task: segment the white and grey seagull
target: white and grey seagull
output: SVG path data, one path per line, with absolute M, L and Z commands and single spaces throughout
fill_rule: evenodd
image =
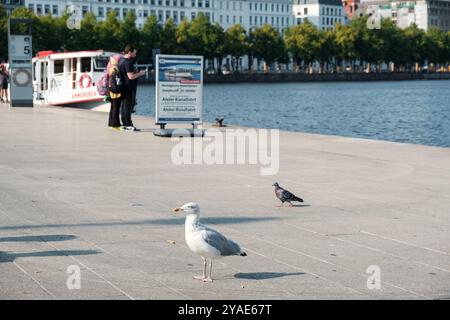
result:
M 217 231 L 206 226 L 200 223 L 199 219 L 200 209 L 198 204 L 192 202 L 172 210 L 175 212 L 183 212 L 186 214 L 185 229 L 185 239 L 188 246 L 191 250 L 202 257 L 204 264 L 203 276 L 194 276 L 194 278 L 206 282 L 212 282 L 213 280 L 211 275 L 212 269 L 212 260 L 234 255 L 245 256 L 247 255 L 240 247 L 237 243 L 232 240 L 227 238 Z M 210 261 L 209 275 L 207 277 L 207 270 L 208 258 Z

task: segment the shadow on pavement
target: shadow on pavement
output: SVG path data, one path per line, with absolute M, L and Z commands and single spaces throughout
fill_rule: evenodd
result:
M 288 276 L 290 276 L 305 275 L 306 273 L 299 272 L 295 273 L 275 272 L 257 272 L 253 273 L 239 273 L 235 274 L 235 278 L 241 279 L 258 280 L 277 278 Z
M 0 238 L 0 242 L 49 242 L 64 241 L 76 239 L 77 237 L 73 235 L 37 235 L 35 236 L 26 236 L 10 237 L 6 237 Z
M 138 225 L 184 225 L 185 221 L 185 217 L 181 218 L 160 219 L 150 220 L 124 221 L 83 223 L 77 224 L 55 224 L 33 225 L 0 226 L 0 230 L 34 229 L 55 228 L 85 227 L 102 227 L 115 226 Z M 207 224 L 234 224 L 256 222 L 270 221 L 284 219 L 283 217 L 244 217 L 240 216 L 238 217 L 209 217 L 201 218 L 201 222 Z
M 89 255 L 102 253 L 100 251 L 94 250 L 55 250 L 51 251 L 30 252 L 20 253 L 9 253 L 0 251 L 0 263 L 9 262 L 13 262 L 16 258 L 37 257 L 49 257 L 70 256 Z

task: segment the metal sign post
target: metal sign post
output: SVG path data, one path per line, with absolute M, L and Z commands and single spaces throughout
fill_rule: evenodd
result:
M 8 21 L 8 51 L 9 57 L 10 83 L 10 107 L 33 107 L 32 60 L 32 19 L 16 19 L 10 18 Z

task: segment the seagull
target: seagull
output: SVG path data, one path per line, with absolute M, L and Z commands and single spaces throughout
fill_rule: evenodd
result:
M 287 190 L 286 190 L 279 186 L 279 185 L 276 181 L 272 186 L 276 187 L 275 188 L 275 194 L 278 199 L 282 202 L 281 205 L 282 207 L 285 201 L 289 203 L 291 207 L 293 206 L 291 202 L 292 201 L 304 202 L 302 201 L 304 200 L 296 196 Z
M 240 256 L 248 256 L 237 243 L 232 240 L 227 238 L 215 230 L 201 224 L 199 220 L 200 209 L 198 204 L 193 202 L 183 205 L 182 207 L 174 208 L 173 212 L 186 212 L 185 231 L 185 239 L 188 246 L 194 253 L 196 253 L 202 257 L 204 265 L 203 276 L 194 276 L 194 279 L 201 280 L 205 282 L 214 282 L 211 276 L 212 266 L 212 260 L 221 258 L 225 256 L 239 255 Z M 209 276 L 207 276 L 206 269 L 207 271 L 208 258 L 210 261 Z

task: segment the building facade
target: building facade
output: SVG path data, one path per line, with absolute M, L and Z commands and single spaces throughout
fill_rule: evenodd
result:
M 234 24 L 240 23 L 247 31 L 265 24 L 270 24 L 281 32 L 288 27 L 295 24 L 292 8 L 292 0 L 219 0 L 69 0 L 25 0 L 25 6 L 38 15 L 47 15 L 60 16 L 70 4 L 75 6 L 81 11 L 81 15 L 91 12 L 100 20 L 105 19 L 108 13 L 113 10 L 117 12 L 119 19 L 123 19 L 129 10 L 134 12 L 137 18 L 136 23 L 138 28 L 142 27 L 146 19 L 151 15 L 155 15 L 161 24 L 165 23 L 171 17 L 176 24 L 185 19 L 192 20 L 201 12 L 213 23 L 218 23 L 225 29 Z
M 426 31 L 431 27 L 435 27 L 445 31 L 450 31 L 450 0 L 424 0 L 398 1 L 376 0 L 363 0 L 362 4 L 366 12 L 368 11 L 377 14 L 382 18 L 391 18 L 401 28 L 406 28 L 414 23 L 420 28 Z
M 6 11 L 7 15 L 11 15 L 9 14 L 16 8 L 24 5 L 25 0 L 0 0 L 0 5 L 1 3 L 4 7 Z
M 307 20 L 315 25 L 322 30 L 332 30 L 337 23 L 344 24 L 348 22 L 346 14 L 345 14 L 341 0 L 293 0 L 293 12 L 296 20 L 296 24 L 300 24 Z

